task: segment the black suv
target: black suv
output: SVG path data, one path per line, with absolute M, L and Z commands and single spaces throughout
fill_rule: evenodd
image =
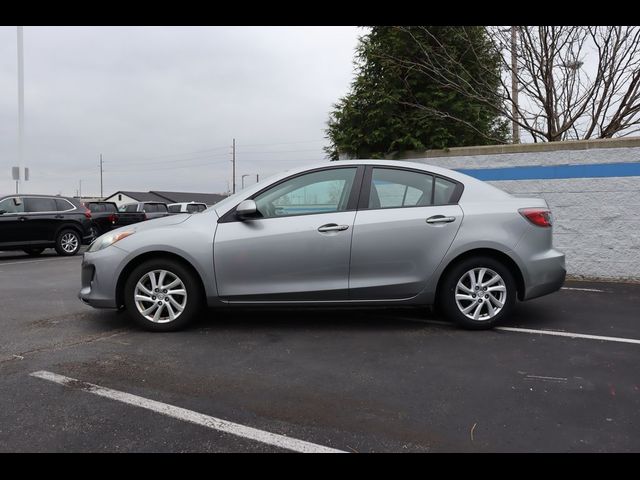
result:
M 76 199 L 65 197 L 41 195 L 0 195 L 0 250 L 22 250 L 32 256 L 37 256 L 46 248 L 55 248 L 58 254 L 66 256 L 75 255 L 79 250 L 82 243 L 88 244 L 92 238 L 90 230 L 91 224 L 91 212 Z

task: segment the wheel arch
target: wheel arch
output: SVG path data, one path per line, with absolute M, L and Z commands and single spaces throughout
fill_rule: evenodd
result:
M 517 296 L 520 301 L 524 298 L 525 286 L 525 282 L 523 274 L 520 268 L 513 258 L 501 251 L 491 248 L 477 248 L 461 253 L 450 261 L 440 275 L 436 289 L 436 300 L 439 296 L 440 290 L 443 280 L 452 268 L 460 262 L 473 257 L 484 256 L 490 257 L 504 264 L 512 274 L 516 283 L 517 292 Z
M 83 239 L 84 235 L 82 227 L 78 224 L 73 222 L 66 222 L 59 226 L 56 230 L 53 239 L 54 242 L 56 242 L 61 232 L 65 230 L 72 230 L 76 232 L 79 236 L 80 243 L 82 244 Z
M 206 298 L 206 290 L 201 275 L 191 262 L 178 254 L 166 251 L 150 251 L 141 254 L 131 259 L 121 271 L 116 284 L 116 303 L 119 308 L 124 304 L 124 288 L 126 280 L 131 272 L 140 265 L 147 261 L 152 260 L 165 259 L 177 261 L 190 271 L 194 276 L 197 281 L 203 296 L 202 298 Z

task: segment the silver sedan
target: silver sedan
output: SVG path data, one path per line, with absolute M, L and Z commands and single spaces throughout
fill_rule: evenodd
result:
M 125 308 L 136 323 L 151 331 L 179 330 L 193 320 L 204 306 L 291 305 L 337 306 L 392 305 L 438 306 L 443 315 L 465 328 L 487 329 L 509 316 L 517 300 L 527 300 L 557 291 L 565 280 L 565 256 L 552 247 L 552 216 L 544 199 L 516 197 L 472 177 L 451 170 L 409 162 L 370 160 L 332 162 L 288 171 L 238 192 L 197 215 L 180 214 L 116 229 L 96 239 L 83 257 L 80 299 L 96 308 Z

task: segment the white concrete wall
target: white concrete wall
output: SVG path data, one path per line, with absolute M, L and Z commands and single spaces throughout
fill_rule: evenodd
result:
M 568 274 L 574 277 L 631 280 L 640 280 L 640 176 L 628 177 L 582 178 L 543 180 L 509 180 L 488 182 L 510 193 L 535 195 L 544 198 L 552 209 L 555 218 L 554 245 L 566 254 Z M 502 167 L 567 165 L 603 163 L 640 163 L 640 146 L 627 148 L 603 148 L 458 156 L 439 156 L 427 158 L 410 158 L 413 161 L 455 169 L 474 169 Z

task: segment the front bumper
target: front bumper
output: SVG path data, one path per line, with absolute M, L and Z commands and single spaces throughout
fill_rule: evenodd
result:
M 116 297 L 118 279 L 127 254 L 128 253 L 113 245 L 97 252 L 85 252 L 83 256 L 81 279 L 81 288 L 78 294 L 78 298 L 84 303 L 96 308 L 118 308 Z

